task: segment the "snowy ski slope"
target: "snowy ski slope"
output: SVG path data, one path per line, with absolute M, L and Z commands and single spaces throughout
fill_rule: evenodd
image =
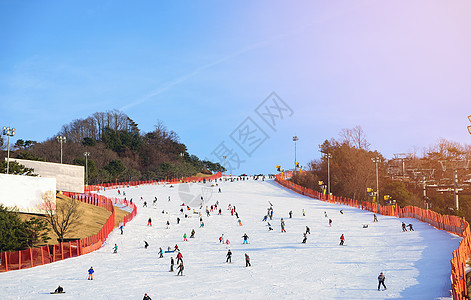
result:
M 141 299 L 146 292 L 154 299 L 406 299 L 431 299 L 449 297 L 451 252 L 457 248 L 460 238 L 413 219 L 401 219 L 414 226 L 415 232 L 402 232 L 400 219 L 378 215 L 379 223 L 373 223 L 373 213 L 344 206 L 329 204 L 302 196 L 281 187 L 271 180 L 265 182 L 251 180 L 239 182 L 219 182 L 217 187 L 211 187 L 211 183 L 168 186 L 144 186 L 125 189 L 127 199 L 132 198 L 138 206 L 138 214 L 125 228 L 122 236 L 117 228 L 111 235 L 103 248 L 87 255 L 33 268 L 0 274 L 0 299 Z M 190 218 L 181 217 L 179 210 L 183 201 L 199 209 L 200 193 L 205 196 L 206 206 L 218 201 L 222 210 L 222 216 L 213 212 L 210 217 L 203 216 L 205 227 L 199 229 L 199 217 L 190 211 Z M 158 258 L 159 247 L 165 249 L 176 244 L 181 250 L 185 264 L 184 277 L 168 272 L 171 254 L 164 254 L 164 258 Z M 266 222 L 261 221 L 271 201 L 275 215 L 271 223 L 275 230 L 269 231 Z M 377 291 L 377 276 L 384 271 L 388 290 Z M 239 226 L 236 219 L 227 209 L 228 204 L 235 205 L 243 226 Z M 301 243 L 306 225 L 312 230 L 306 245 Z M 59 284 L 64 287 L 66 294 L 49 295 Z M 194 227 L 196 238 L 183 242 L 183 233 L 189 234 Z M 94 281 L 87 281 L 87 271 L 92 265 L 95 270 Z M 232 265 L 225 262 L 228 247 L 233 252 Z M 250 254 L 252 267 L 245 268 L 244 253 Z M 280 217 L 285 219 L 287 233 L 280 233 Z M 218 240 L 222 233 L 230 242 L 230 246 L 220 244 Z M 243 245 L 241 237 L 246 232 L 249 237 L 249 245 Z M 101 193 L 108 196 L 117 196 L 117 190 L 109 190 Z M 345 246 L 338 246 L 341 233 L 346 237 Z M 111 252 L 115 243 L 120 247 L 116 255 Z M 153 227 L 146 226 L 148 217 L 152 217 Z M 158 197 L 157 208 L 152 205 L 153 197 Z M 333 219 L 333 226 L 329 227 L 327 218 Z M 294 214 L 291 220 L 287 214 L 291 209 Z M 144 239 L 151 245 L 144 250 Z M 166 220 L 171 222 L 170 229 L 166 229 Z M 179 225 L 175 224 L 178 216 L 182 219 Z M 143 200 L 147 201 L 148 207 L 142 207 Z M 302 216 L 302 209 L 306 210 L 306 216 Z M 368 228 L 363 228 L 362 224 L 369 224 Z M 223 193 L 216 192 L 219 187 Z

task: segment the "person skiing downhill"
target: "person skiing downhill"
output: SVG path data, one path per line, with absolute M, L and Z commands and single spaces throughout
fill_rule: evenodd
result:
M 93 280 L 93 275 L 94 271 L 93 267 L 90 267 L 90 268 L 88 271 L 89 276 L 88 274 L 88 280 Z
M 174 269 L 174 260 L 172 256 L 171 258 L 170 264 L 170 268 L 169 272 L 173 272 L 174 271 L 173 267 Z
M 183 261 L 181 261 L 179 266 L 176 268 L 180 270 L 178 271 L 177 276 L 183 276 L 183 272 L 184 268 Z
M 229 249 L 226 256 L 227 257 L 226 262 L 227 262 L 231 263 L 231 259 L 232 253 L 230 249 Z
M 403 232 L 407 231 L 406 226 L 406 225 L 403 221 L 402 224 L 402 228 Z
M 332 221 L 333 220 L 329 219 L 329 226 L 332 227 Z
M 121 230 L 121 236 L 123 233 L 123 225 L 120 225 L 119 229 Z
M 195 231 L 193 228 L 191 232 L 190 238 L 194 238 L 195 232 Z
M 293 218 L 292 217 L 293 212 L 291 210 L 289 213 L 289 218 Z
M 117 253 L 118 247 L 116 243 L 113 248 L 113 253 Z
M 177 259 L 177 264 L 184 262 L 182 260 L 182 256 L 181 252 L 179 252 L 176 257 Z
M 144 240 L 145 245 L 144 246 L 146 250 L 149 245 L 146 241 L 145 242 Z
M 248 244 L 248 238 L 249 238 L 247 234 L 246 233 L 242 236 L 243 238 L 243 244 Z
M 187 235 L 185 232 L 183 236 L 183 241 L 189 241 L 187 239 Z
M 310 234 L 310 229 L 307 225 L 306 228 L 306 234 Z
M 302 213 L 304 217 L 305 215 L 305 210 L 303 208 Z
M 344 245 L 345 238 L 343 234 L 342 234 L 340 238 L 340 245 Z
M 378 291 L 380 290 L 380 286 L 383 285 L 385 291 L 387 289 L 384 282 L 385 281 L 385 277 L 382 272 L 381 272 L 379 276 L 378 277 Z
M 152 226 L 152 221 L 150 217 L 148 220 L 147 226 Z
M 374 219 L 374 222 L 378 222 L 378 220 L 376 214 L 373 215 Z
M 410 222 L 408 226 L 409 227 L 409 231 L 414 231 L 413 226 Z
M 250 259 L 250 258 L 246 252 L 245 255 L 246 267 L 251 266 Z
M 159 249 L 158 255 L 159 253 L 159 258 L 163 258 L 163 251 L 161 247 Z
M 281 220 L 281 232 L 286 232 L 285 227 L 285 223 L 282 217 Z

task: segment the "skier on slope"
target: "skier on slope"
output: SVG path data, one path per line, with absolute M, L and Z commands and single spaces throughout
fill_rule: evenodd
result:
M 152 221 L 150 217 L 148 220 L 147 226 L 152 226 Z
M 408 226 L 409 227 L 409 231 L 414 231 L 413 226 L 410 222 Z
M 227 258 L 226 261 L 227 262 L 231 263 L 231 259 L 232 253 L 230 249 L 229 249 L 226 255 Z
M 329 219 L 329 226 L 332 227 L 332 221 L 333 220 Z
M 195 232 L 195 231 L 193 228 L 191 232 L 190 238 L 194 238 Z
M 373 215 L 374 219 L 374 222 L 378 222 L 378 220 L 376 214 Z
M 379 276 L 378 277 L 378 291 L 380 290 L 380 286 L 383 285 L 385 291 L 387 289 L 384 282 L 385 281 L 385 277 L 382 272 L 381 272 Z
M 147 293 L 146 293 L 143 298 L 143 300 L 152 300 L 150 297 L 150 295 L 149 297 Z
M 340 238 L 340 245 L 344 245 L 345 238 L 343 233 Z
M 242 235 L 243 239 L 243 244 L 248 244 L 248 238 L 249 238 L 247 234 L 245 232 L 243 236 Z
M 177 276 L 183 276 L 183 272 L 184 268 L 183 261 L 181 261 L 179 266 L 176 268 L 180 270 L 178 271 Z
M 171 258 L 170 264 L 170 268 L 169 272 L 173 272 L 174 271 L 173 267 L 174 269 L 174 260 L 172 256 Z
M 187 239 L 187 235 L 185 232 L 183 236 L 183 241 L 189 241 Z
M 306 228 L 306 234 L 310 234 L 310 229 L 307 225 Z
M 94 271 L 93 267 L 90 267 L 90 268 L 88 271 L 89 276 L 88 274 L 88 280 L 93 280 L 93 275 Z
M 177 260 L 177 264 L 184 262 L 182 260 L 182 258 L 183 257 L 181 253 L 181 252 L 178 252 L 177 257 L 176 255 Z
M 289 218 L 292 218 L 293 211 L 292 213 L 291 209 L 289 213 Z
M 403 221 L 402 224 L 402 228 L 403 232 L 407 231 L 406 226 L 406 225 Z
M 113 250 L 113 253 L 117 253 L 118 247 L 116 243 L 113 248 L 114 252 Z
M 246 252 L 245 255 L 246 267 L 251 266 L 250 259 L 250 258 Z
M 286 232 L 285 227 L 285 223 L 282 217 L 281 220 L 281 232 Z
M 144 246 L 146 250 L 149 245 L 146 241 L 145 242 L 144 240 L 145 245 Z
M 159 249 L 158 255 L 159 253 L 159 258 L 163 258 L 163 251 L 161 247 Z

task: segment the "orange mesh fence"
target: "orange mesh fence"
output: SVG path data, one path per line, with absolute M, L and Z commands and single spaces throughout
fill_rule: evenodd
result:
M 400 207 L 396 205 L 392 206 L 384 206 L 368 202 L 333 196 L 328 196 L 313 190 L 306 188 L 284 179 L 282 175 L 278 174 L 275 179 L 277 183 L 295 192 L 330 203 L 341 204 L 350 206 L 380 214 L 402 218 L 414 218 L 427 223 L 438 229 L 447 231 L 462 237 L 459 247 L 452 253 L 451 266 L 451 280 L 453 299 L 463 300 L 467 298 L 467 292 L 465 271 L 466 263 L 471 252 L 471 235 L 468 222 L 463 218 L 457 216 L 443 215 L 430 210 L 425 210 L 421 208 L 413 206 Z
M 9 252 L 4 252 L 0 253 L 0 272 L 28 268 L 82 255 L 93 251 L 99 248 L 114 228 L 115 214 L 113 203 L 119 202 L 132 208 L 132 213 L 125 217 L 125 222 L 129 222 L 137 213 L 137 209 L 135 205 L 126 201 L 115 199 L 110 199 L 100 195 L 90 194 L 77 194 L 64 192 L 65 195 L 80 201 L 86 203 L 105 208 L 112 213 L 105 223 L 101 230 L 96 234 L 80 240 L 60 243 L 55 245 L 32 248 L 19 251 Z

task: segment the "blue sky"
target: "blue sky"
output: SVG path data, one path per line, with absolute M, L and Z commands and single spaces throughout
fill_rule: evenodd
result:
M 244 161 L 237 172 L 274 172 L 274 165 L 291 166 L 294 160 L 292 136 L 298 135 L 298 161 L 302 164 L 319 157 L 318 146 L 326 139 L 337 137 L 342 128 L 362 126 L 372 147 L 390 158 L 393 153 L 410 152 L 433 144 L 441 137 L 468 144 L 471 138 L 467 131 L 471 109 L 469 77 L 471 79 L 471 3 L 467 1 L 300 1 L 289 3 L 285 1 L 132 1 L 0 1 L 0 126 L 9 125 L 17 129 L 16 138 L 42 141 L 55 135 L 63 125 L 74 119 L 84 118 L 97 111 L 121 109 L 135 121 L 143 131 L 151 131 L 159 119 L 179 134 L 191 153 L 214 160 L 211 154 L 222 142 Z M 276 92 L 293 111 L 271 129 L 254 111 L 272 92 Z M 247 117 L 264 133 L 259 147 L 247 155 L 230 136 Z

